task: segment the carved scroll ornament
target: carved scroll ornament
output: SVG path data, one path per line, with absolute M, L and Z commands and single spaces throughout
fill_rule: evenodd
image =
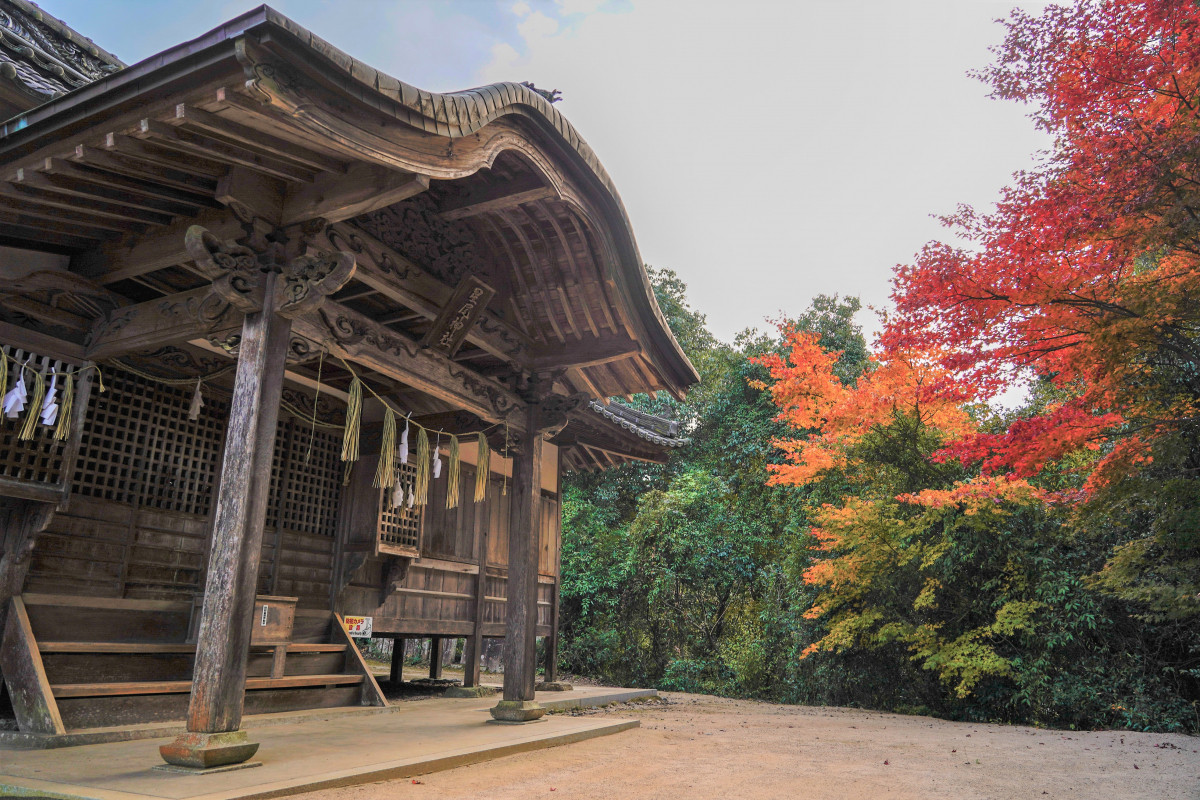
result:
M 289 258 L 284 254 L 284 243 L 255 237 L 258 247 L 223 241 L 201 226 L 191 226 L 185 236 L 185 245 L 188 252 L 205 273 L 213 275 L 212 294 L 244 313 L 251 313 L 263 309 L 267 299 L 263 295 L 266 275 L 272 271 L 279 274 L 270 308 L 284 317 L 293 318 L 315 310 L 331 295 L 343 287 L 353 275 L 355 268 L 354 254 L 342 251 L 306 253 Z

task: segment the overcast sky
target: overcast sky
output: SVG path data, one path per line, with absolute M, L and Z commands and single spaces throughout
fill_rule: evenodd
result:
M 944 234 L 931 215 L 952 212 L 960 201 L 987 208 L 1014 171 L 1030 165 L 1034 153 L 1048 144 L 1017 105 L 988 99 L 988 88 L 965 74 L 988 63 L 1004 29 L 994 22 L 1015 4 L 990 0 L 737 0 L 462 0 L 453 3 L 406 0 L 276 0 L 273 7 L 359 59 L 420 88 L 445 92 L 501 80 L 528 81 L 564 92 L 560 108 L 599 154 L 625 200 L 645 261 L 675 270 L 688 285 L 692 304 L 707 314 L 711 329 L 723 340 L 781 314 L 799 314 L 816 293 L 858 294 L 867 305 L 886 305 L 893 266 L 908 261 L 924 242 Z M 197 3 L 192 0 L 38 0 L 42 7 L 131 64 L 253 8 L 251 2 Z

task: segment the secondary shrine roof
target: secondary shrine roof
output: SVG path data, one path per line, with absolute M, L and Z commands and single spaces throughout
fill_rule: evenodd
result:
M 0 0 L 0 116 L 7 117 L 35 106 L 113 73 L 125 66 L 120 60 L 59 20 L 47 14 L 36 5 L 25 0 Z

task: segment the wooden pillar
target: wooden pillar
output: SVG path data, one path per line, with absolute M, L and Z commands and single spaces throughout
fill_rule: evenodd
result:
M 480 663 L 483 650 L 483 632 L 486 604 L 488 545 L 490 515 L 487 505 L 489 501 L 485 499 L 483 505 L 476 509 L 475 520 L 475 539 L 478 550 L 477 557 L 478 572 L 476 576 L 473 620 L 474 624 L 471 635 L 465 641 L 463 664 L 464 670 L 463 687 L 478 687 L 480 683 Z
M 525 442 L 514 458 L 510 500 L 509 550 L 504 655 L 503 700 L 490 711 L 496 720 L 507 722 L 525 722 L 540 718 L 546 710 L 535 702 L 538 551 L 541 516 L 540 501 L 540 474 L 542 447 L 542 408 L 535 400 L 525 408 Z
M 389 682 L 394 686 L 398 685 L 403 682 L 403 671 L 405 640 L 403 637 L 392 637 L 393 646 L 389 677 Z
M 557 670 L 558 664 L 558 644 L 559 640 L 558 631 L 559 580 L 556 578 L 551 595 L 552 602 L 550 612 L 550 633 L 545 639 L 544 684 L 557 684 L 558 680 Z
M 167 763 L 186 768 L 207 768 L 246 761 L 256 752 L 259 744 L 250 742 L 239 728 L 243 710 L 246 669 L 275 437 L 291 321 L 274 312 L 268 302 L 266 309 L 248 314 L 243 325 L 220 482 L 217 494 L 207 578 L 187 724 L 188 734 L 159 749 Z M 266 275 L 265 295 L 272 297 L 276 274 Z
M 442 637 L 434 636 L 430 637 L 429 660 L 429 678 L 433 680 L 441 679 L 442 675 L 442 659 L 443 641 Z

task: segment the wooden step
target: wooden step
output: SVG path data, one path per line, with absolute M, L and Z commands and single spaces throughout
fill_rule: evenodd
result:
M 116 696 L 190 693 L 192 685 L 190 681 L 135 682 L 51 685 L 53 697 L 62 698 Z M 312 675 L 287 676 L 280 678 L 258 677 L 246 678 L 245 690 L 280 689 L 307 687 L 363 684 L 364 676 L 352 674 Z
M 150 643 L 61 641 L 63 642 L 39 642 L 39 651 L 43 653 L 115 653 L 186 654 L 195 652 L 197 645 L 184 643 Z M 347 646 L 342 644 L 321 644 L 295 643 L 287 645 L 287 653 L 334 652 L 345 652 Z M 272 650 L 272 646 L 255 645 L 251 647 L 251 652 L 267 651 Z

